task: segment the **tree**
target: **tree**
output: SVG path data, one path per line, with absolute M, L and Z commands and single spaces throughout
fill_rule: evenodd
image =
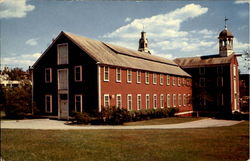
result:
M 250 70 L 250 58 L 249 49 L 247 49 L 243 51 L 242 58 L 244 62 L 244 66 L 243 66 L 247 71 L 248 73 Z
M 18 68 L 18 67 L 10 69 L 6 67 L 5 67 L 3 71 L 2 70 L 2 74 L 7 74 L 9 76 L 9 80 L 16 80 L 18 81 L 23 80 L 27 78 L 27 72 L 25 72 L 22 68 Z

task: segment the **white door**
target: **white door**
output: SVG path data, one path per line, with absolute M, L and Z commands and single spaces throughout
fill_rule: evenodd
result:
M 67 94 L 61 94 L 59 98 L 59 119 L 67 119 L 68 121 L 69 116 L 68 103 Z

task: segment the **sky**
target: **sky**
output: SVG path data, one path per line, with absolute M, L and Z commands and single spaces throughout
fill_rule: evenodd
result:
M 149 49 L 152 54 L 170 59 L 181 57 L 188 57 L 218 54 L 218 35 L 224 29 L 225 21 L 224 23 L 225 16 L 228 18 L 227 25 L 228 30 L 232 32 L 234 36 L 234 51 L 239 54 L 248 49 L 249 50 L 249 1 L 226 0 L 212 1 L 207 0 L 199 1 L 192 1 L 188 0 L 184 1 L 171 0 L 167 1 L 145 1 L 141 0 L 137 1 L 107 1 L 81 1 L 77 0 L 73 1 L 47 0 L 0 0 L 0 32 L 1 42 L 0 46 L 1 54 L 1 66 L 18 67 L 25 69 L 32 65 L 47 48 L 51 43 L 53 38 L 56 38 L 61 31 L 69 32 L 75 34 L 137 50 L 141 30 L 146 31 L 149 44 Z M 242 73 L 246 73 L 241 59 L 239 59 L 240 65 L 240 69 Z

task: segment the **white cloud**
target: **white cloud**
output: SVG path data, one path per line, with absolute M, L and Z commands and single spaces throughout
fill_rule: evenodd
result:
M 250 3 L 250 1 L 248 0 L 236 0 L 235 3 L 236 4 L 237 4 Z
M 31 46 L 36 46 L 38 44 L 37 40 L 39 39 L 37 38 L 33 38 L 28 40 L 24 43 Z
M 237 38 L 234 38 L 234 51 L 237 53 L 241 53 L 244 51 L 242 50 L 247 50 L 248 49 L 249 51 L 250 47 L 250 44 L 248 43 L 244 43 L 240 42 Z
M 131 20 L 131 19 L 132 18 L 128 17 L 123 21 L 128 22 L 132 21 Z
M 19 56 L 7 57 L 2 57 L 2 62 L 1 62 L 3 66 L 10 66 L 26 68 L 26 69 L 30 66 L 32 66 L 35 62 L 41 55 L 41 53 L 35 53 L 31 54 L 24 54 Z
M 0 18 L 21 18 L 26 16 L 27 12 L 31 11 L 35 9 L 35 6 L 27 4 L 26 5 L 27 0 L 1 0 L 0 3 Z

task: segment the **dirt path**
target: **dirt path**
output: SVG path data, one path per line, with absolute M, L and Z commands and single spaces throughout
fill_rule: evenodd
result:
M 96 125 L 76 126 L 66 125 L 64 121 L 53 120 L 45 119 L 23 120 L 13 121 L 1 121 L 1 128 L 4 129 L 34 129 L 55 130 L 65 130 L 76 129 L 74 130 L 81 129 L 90 129 L 88 130 L 95 129 L 97 130 L 102 129 L 173 129 L 194 128 L 203 128 L 214 127 L 231 126 L 242 122 L 244 121 L 223 120 L 218 120 L 209 118 L 207 119 L 206 119 L 194 121 L 182 123 L 173 124 L 159 125 L 155 125 L 135 126 L 112 126 L 104 125 L 106 126 L 100 125 Z

